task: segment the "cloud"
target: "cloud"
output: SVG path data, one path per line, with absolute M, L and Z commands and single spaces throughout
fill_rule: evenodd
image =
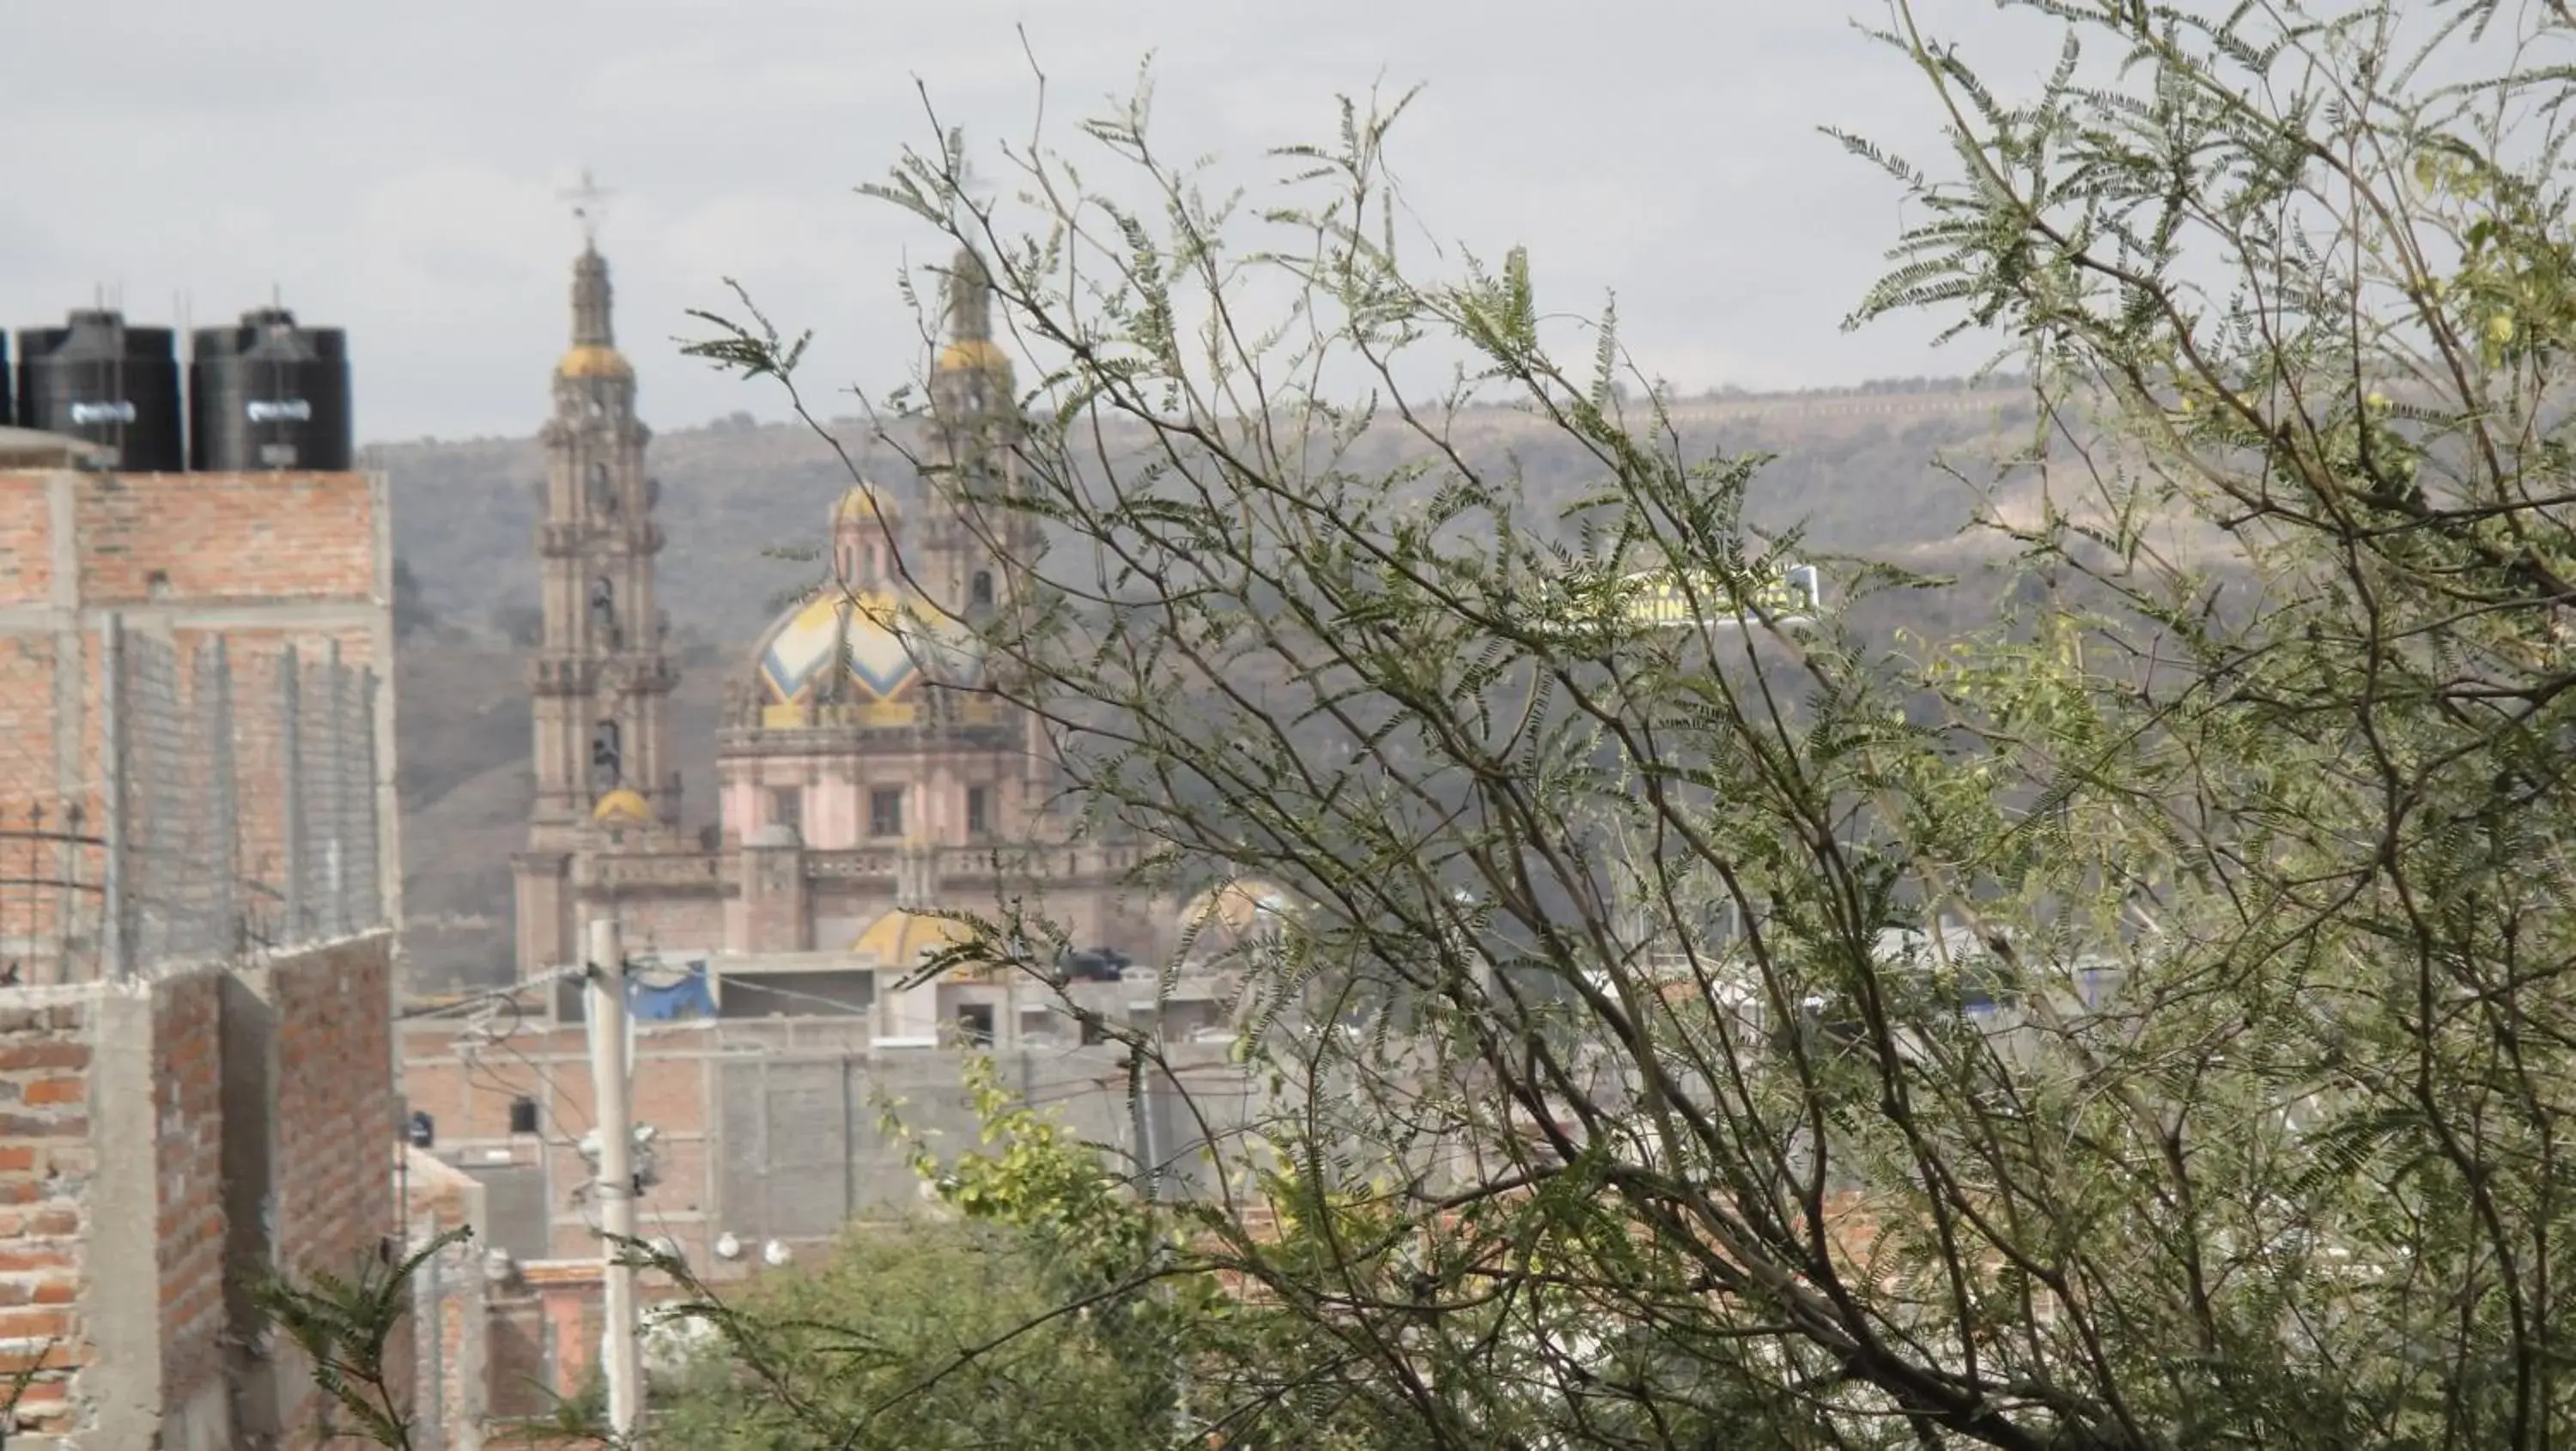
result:
M 587 162 L 618 192 L 604 236 L 648 416 L 679 425 L 744 408 L 775 417 L 780 401 L 675 355 L 687 308 L 724 302 L 721 278 L 739 277 L 785 327 L 815 327 L 817 378 L 888 390 L 918 364 L 919 334 L 891 279 L 935 250 L 915 223 L 850 189 L 882 175 L 905 145 L 933 142 L 917 85 L 978 139 L 1025 139 L 1039 98 L 1018 26 L 1046 71 L 1051 140 L 1083 157 L 1072 123 L 1133 86 L 1139 60 L 1157 55 L 1157 133 L 1172 156 L 1219 153 L 1225 178 L 1274 177 L 1266 147 L 1329 136 L 1335 94 L 1430 83 L 1395 142 L 1419 243 L 1494 255 L 1529 245 L 1551 305 L 1590 310 L 1615 286 L 1631 347 L 1682 382 L 1806 382 L 1926 369 L 1923 329 L 1835 330 L 1893 233 L 1893 187 L 1815 132 L 1823 121 L 1925 138 L 1931 120 L 1901 62 L 1851 33 L 1843 6 L 1755 0 L 1633 0 L 1573 14 L 1554 0 L 1421 4 L 1326 0 L 1288 12 L 1239 0 L 953 0 L 938 5 L 854 6 L 842 0 L 464 0 L 408 9 L 319 0 L 106 0 L 106 4 L 13 6 L 0 81 L 24 127 L 0 210 L 0 323 L 37 326 L 115 286 L 139 321 L 169 321 L 181 293 L 198 320 L 215 320 L 281 291 L 311 321 L 350 329 L 363 431 L 374 438 L 525 431 L 543 415 L 577 233 L 555 193 Z M 1982 42 L 1987 6 L 1949 0 L 1935 8 Z

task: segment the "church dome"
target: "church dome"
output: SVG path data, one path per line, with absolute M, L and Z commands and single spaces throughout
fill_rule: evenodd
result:
M 799 706 L 839 700 L 862 706 L 908 699 L 922 681 L 959 688 L 979 685 L 983 676 L 981 652 L 970 630 L 938 617 L 929 607 L 884 591 L 825 592 L 787 611 L 760 637 L 755 668 L 763 706 Z
M 627 825 L 650 824 L 654 819 L 651 807 L 639 793 L 627 788 L 618 788 L 603 794 L 593 806 L 592 815 L 594 822 L 604 825 Z
M 632 376 L 632 366 L 615 347 L 603 344 L 588 343 L 576 345 L 564 354 L 556 370 L 559 377 L 570 379 L 595 378 L 627 378 Z
M 996 374 L 1009 374 L 1011 366 L 1007 356 L 998 345 L 986 339 L 970 338 L 952 342 L 941 349 L 937 359 L 937 369 L 943 372 L 980 371 Z
M 863 524 L 883 520 L 890 523 L 899 518 L 899 505 L 886 491 L 871 483 L 862 481 L 847 490 L 834 505 L 830 521 L 835 528 L 848 524 Z
M 915 966 L 926 956 L 973 941 L 972 930 L 961 921 L 897 907 L 877 919 L 851 943 L 850 951 L 870 955 L 891 966 Z

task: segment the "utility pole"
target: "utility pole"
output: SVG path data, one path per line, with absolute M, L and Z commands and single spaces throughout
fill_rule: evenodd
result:
M 638 1428 L 642 1395 L 633 1267 L 623 1259 L 635 1236 L 630 1067 L 627 1056 L 626 976 L 619 923 L 612 917 L 590 923 L 587 1015 L 599 1138 L 599 1159 L 595 1189 L 606 1246 L 604 1273 L 606 1336 L 605 1368 L 610 1429 L 623 1446 Z
M 1130 1110 L 1139 1174 L 1138 1188 L 1146 1203 L 1152 1205 L 1158 1203 L 1161 1167 L 1153 1137 L 1149 1098 L 1154 1066 L 1140 1046 L 1131 1048 Z

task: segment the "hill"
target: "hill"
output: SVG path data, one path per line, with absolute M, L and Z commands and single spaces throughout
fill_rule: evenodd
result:
M 523 648 L 536 614 L 537 569 L 533 541 L 543 464 L 534 437 L 393 443 L 368 449 L 368 465 L 391 476 L 396 554 L 408 578 L 397 677 L 406 895 L 419 985 L 495 979 L 508 965 L 509 854 L 521 847 L 531 783 Z M 1750 512 L 1766 528 L 1803 523 L 1817 551 L 1900 557 L 1935 569 L 1956 556 L 1952 542 L 1972 510 L 1970 491 L 1939 466 L 1941 456 L 1992 457 L 2030 426 L 2026 394 L 1920 382 L 1851 391 L 1678 400 L 1669 410 L 1686 449 L 1775 454 L 1755 483 Z M 714 725 L 719 694 L 783 594 L 806 583 L 814 566 L 781 555 L 819 544 L 823 518 L 849 479 L 834 451 L 800 425 L 758 425 L 743 416 L 657 435 L 649 457 L 668 540 L 658 580 L 683 672 L 671 723 L 690 824 L 712 821 Z M 1562 504 L 1593 482 L 1589 461 L 1575 445 L 1528 415 L 1496 407 L 1461 415 L 1454 432 L 1462 452 L 1481 467 L 1516 467 L 1536 503 Z M 868 446 L 864 424 L 845 420 L 833 430 L 873 478 L 902 488 L 912 482 L 891 452 Z M 1353 467 L 1388 468 L 1411 451 L 1399 433 L 1382 428 L 1354 450 Z

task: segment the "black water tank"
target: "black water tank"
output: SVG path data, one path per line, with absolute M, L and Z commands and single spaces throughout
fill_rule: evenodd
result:
M 120 312 L 74 311 L 64 327 L 20 331 L 17 425 L 76 437 L 109 449 L 109 466 L 129 472 L 178 472 L 184 465 L 179 375 L 171 329 L 127 326 Z
M 290 312 L 273 308 L 246 312 L 238 326 L 195 330 L 190 375 L 190 468 L 200 471 L 251 471 L 269 469 L 336 472 L 350 469 L 353 455 L 349 370 L 342 330 L 299 328 Z
M 14 401 L 15 395 L 8 363 L 8 340 L 5 332 L 0 332 L 0 426 L 10 426 L 14 418 Z

